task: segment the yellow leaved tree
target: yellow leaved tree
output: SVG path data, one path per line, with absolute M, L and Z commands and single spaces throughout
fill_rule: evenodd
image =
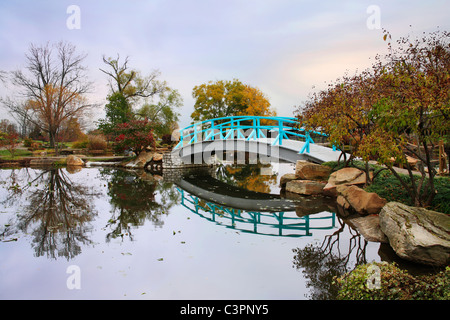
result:
M 266 95 L 260 90 L 247 84 L 243 84 L 240 80 L 235 79 L 232 81 L 227 81 L 221 80 L 204 84 L 194 87 L 192 95 L 196 100 L 194 107 L 194 111 L 191 115 L 192 121 L 203 121 L 209 119 L 233 116 L 251 115 L 254 116 L 276 116 L 276 112 L 272 109 L 269 101 Z

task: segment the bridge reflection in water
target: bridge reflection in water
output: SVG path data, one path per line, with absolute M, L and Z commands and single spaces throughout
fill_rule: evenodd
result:
M 297 237 L 312 236 L 312 230 L 327 230 L 335 228 L 336 216 L 334 212 L 327 211 L 327 206 L 320 203 L 321 199 L 316 200 L 320 204 L 312 205 L 310 199 L 303 200 L 285 199 L 277 195 L 249 191 L 241 188 L 231 186 L 211 177 L 185 177 L 176 183 L 177 189 L 181 196 L 181 204 L 195 214 L 207 220 L 240 232 L 266 235 L 271 236 Z M 310 208 L 304 208 L 306 204 Z

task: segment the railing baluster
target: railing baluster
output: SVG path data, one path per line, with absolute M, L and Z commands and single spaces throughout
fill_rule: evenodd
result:
M 213 141 L 218 134 L 220 140 L 245 138 L 248 140 L 255 139 L 266 138 L 263 130 L 278 130 L 278 135 L 272 144 L 275 145 L 283 145 L 283 140 L 295 136 L 305 138 L 305 143 L 299 153 L 310 152 L 310 144 L 315 142 L 311 139 L 309 131 L 303 135 L 297 132 L 285 131 L 285 127 L 289 128 L 288 124 L 294 124 L 298 123 L 296 118 L 288 117 L 275 117 L 253 116 L 232 116 L 213 119 L 209 119 L 201 122 L 195 123 L 185 128 L 180 130 L 180 141 L 173 149 L 183 148 L 185 138 L 188 144 L 199 142 L 198 135 L 201 134 L 203 139 Z M 245 129 L 252 129 L 252 131 L 246 138 L 245 134 Z M 206 129 L 202 129 L 202 124 L 209 123 L 210 127 Z M 269 121 L 268 124 L 261 125 L 261 120 Z M 312 132 L 320 135 L 327 136 L 326 134 L 319 132 Z M 338 150 L 334 144 L 332 150 Z M 277 123 L 270 124 L 270 121 L 277 121 Z M 300 128 L 298 131 L 301 132 L 306 130 Z M 249 124 L 244 124 L 250 122 Z

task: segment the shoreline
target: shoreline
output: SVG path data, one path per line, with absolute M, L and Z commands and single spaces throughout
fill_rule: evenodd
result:
M 32 167 L 55 166 L 64 166 L 67 164 L 65 162 L 68 156 L 38 156 L 36 157 L 21 157 L 17 159 L 6 159 L 0 158 L 0 168 L 23 167 Z M 86 162 L 115 162 L 120 163 L 132 159 L 132 157 L 124 156 L 97 156 L 75 155 Z M 43 164 L 32 164 L 32 161 L 41 161 Z

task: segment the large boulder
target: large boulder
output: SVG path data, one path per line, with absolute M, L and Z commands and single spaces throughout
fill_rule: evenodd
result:
M 126 168 L 132 168 L 141 169 L 145 168 L 148 163 L 153 159 L 155 153 L 151 152 L 142 151 L 137 157 L 126 164 L 125 165 Z
M 152 158 L 151 160 L 155 162 L 159 162 L 163 160 L 163 154 L 159 153 L 154 153 Z
M 323 187 L 324 187 L 326 183 L 325 182 L 310 180 L 293 180 L 286 183 L 286 191 L 298 194 L 305 195 L 317 195 L 322 194 Z
M 347 167 L 336 171 L 330 174 L 327 184 L 324 188 L 324 193 L 325 195 L 337 197 L 337 193 L 336 188 L 339 185 L 364 185 L 366 181 L 366 173 L 359 169 L 351 167 Z
M 428 265 L 439 266 L 445 266 L 450 264 L 450 216 L 445 214 L 417 207 L 412 207 L 396 202 L 389 202 L 383 208 L 380 213 L 380 227 L 384 234 L 388 237 L 390 245 L 399 257 L 404 259 Z
M 345 221 L 348 224 L 358 231 L 367 241 L 374 242 L 388 243 L 388 237 L 383 233 L 379 224 L 379 215 L 370 215 L 366 216 L 362 216 L 354 217 Z
M 68 155 L 66 159 L 66 165 L 69 167 L 79 167 L 84 165 L 84 161 L 81 158 L 74 155 Z
M 387 202 L 386 200 L 375 193 L 368 192 L 354 185 L 338 185 L 336 189 L 338 195 L 337 199 L 337 203 L 345 209 L 350 209 L 361 215 L 378 214 L 383 207 Z
M 291 173 L 287 173 L 282 176 L 281 175 L 280 182 L 280 188 L 284 188 L 286 187 L 286 183 L 290 181 L 295 180 L 297 179 L 295 174 Z
M 295 174 L 297 179 L 310 180 L 327 180 L 330 174 L 332 169 L 327 166 L 316 164 L 306 161 L 302 160 L 298 160 L 296 163 Z

